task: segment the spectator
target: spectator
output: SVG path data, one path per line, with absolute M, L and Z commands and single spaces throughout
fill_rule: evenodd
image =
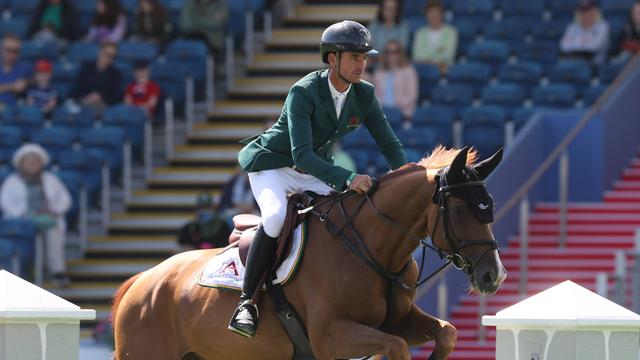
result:
M 27 105 L 34 105 L 41 109 L 45 114 L 49 114 L 57 105 L 57 91 L 51 86 L 52 68 L 52 64 L 46 60 L 40 60 L 36 62 L 34 69 L 35 73 L 34 78 L 35 86 L 30 87 L 27 91 Z
M 112 64 L 117 54 L 117 45 L 112 42 L 105 42 L 101 44 L 96 62 L 88 62 L 83 64 L 81 68 L 72 92 L 72 97 L 84 105 L 95 108 L 98 112 L 102 112 L 106 106 L 119 102 L 122 98 L 122 73 Z
M 609 27 L 595 3 L 591 0 L 580 0 L 578 9 L 576 13 L 576 20 L 568 26 L 560 42 L 560 47 L 562 54 L 566 57 L 575 57 L 587 59 L 597 64 L 605 63 L 609 38 Z
M 399 41 L 391 40 L 386 44 L 380 64 L 375 71 L 373 76 L 373 80 L 376 96 L 382 105 L 397 107 L 403 114 L 405 118 L 409 119 L 413 116 L 417 103 L 419 82 L 416 70 L 408 60 L 406 54 Z
M 0 107 L 4 108 L 16 105 L 17 95 L 24 92 L 28 84 L 28 79 L 31 72 L 28 66 L 22 62 L 18 61 L 21 51 L 21 40 L 16 36 L 12 34 L 8 34 L 4 36 L 2 43 L 2 52 L 1 56 L 2 68 L 0 72 Z
M 99 43 L 106 42 L 112 42 L 116 43 L 122 40 L 126 34 L 127 22 L 126 16 L 118 0 L 98 0 L 96 4 L 96 13 L 85 40 L 89 42 Z
M 394 39 L 400 42 L 403 48 L 407 48 L 409 37 L 409 29 L 406 23 L 402 22 L 401 11 L 401 3 L 397 0 L 383 0 L 378 10 L 377 18 L 370 24 L 369 29 L 374 42 L 374 48 L 385 48 L 387 42 Z
M 181 14 L 180 25 L 182 33 L 186 36 L 204 39 L 214 54 L 221 54 L 224 49 L 224 44 L 229 14 L 229 8 L 226 0 L 186 0 Z
M 47 41 L 72 40 L 76 37 L 75 25 L 77 21 L 74 6 L 67 0 L 41 0 L 31 21 L 29 33 L 29 36 L 37 40 Z
M 157 106 L 160 93 L 160 88 L 157 83 L 150 79 L 149 63 L 140 61 L 134 64 L 134 73 L 135 81 L 127 86 L 124 100 L 126 104 L 138 106 L 144 109 L 147 115 L 152 119 Z
M 446 72 L 446 69 L 454 63 L 458 41 L 458 34 L 456 29 L 444 22 L 443 9 L 442 5 L 438 2 L 429 2 L 425 9 L 425 14 L 428 25 L 419 29 L 415 34 L 412 53 L 414 62 L 435 64 L 440 68 L 441 72 Z
M 171 34 L 172 26 L 168 18 L 164 7 L 156 0 L 140 0 L 137 12 L 136 13 L 136 26 L 134 36 L 135 40 L 140 40 L 157 42 L 161 42 L 167 38 Z
M 208 192 L 203 192 L 197 195 L 196 211 L 196 215 L 194 220 L 186 224 L 180 229 L 178 237 L 178 243 L 189 249 L 195 249 L 218 248 L 228 246 L 228 238 L 231 231 L 225 220 L 216 209 L 211 196 Z
M 623 29 L 621 49 L 621 53 L 627 55 L 622 55 L 627 59 L 637 53 L 640 49 L 640 2 L 635 2 L 631 8 L 630 13 L 629 19 L 627 23 Z
M 26 144 L 17 150 L 13 157 L 12 162 L 17 172 L 6 178 L 0 189 L 0 204 L 5 218 L 29 218 L 37 224 L 39 229 L 45 236 L 45 262 L 48 272 L 49 278 L 59 286 L 66 286 L 69 282 L 65 274 L 65 255 L 64 251 L 66 232 L 65 214 L 71 207 L 71 198 L 68 191 L 61 181 L 53 174 L 43 169 L 49 164 L 49 154 L 38 144 Z
M 230 225 L 232 229 L 232 218 L 236 215 L 246 213 L 259 214 L 258 207 L 253 195 L 248 178 L 247 173 L 243 171 L 238 171 L 227 183 L 224 188 L 222 194 L 218 208 L 220 212 Z

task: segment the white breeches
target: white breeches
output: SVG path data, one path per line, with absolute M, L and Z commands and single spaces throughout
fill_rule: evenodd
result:
M 324 196 L 334 190 L 326 184 L 312 175 L 299 173 L 291 168 L 283 167 L 285 168 L 272 169 L 249 173 L 249 179 L 253 194 L 259 206 L 261 212 L 263 228 L 266 234 L 272 237 L 277 237 L 280 233 L 285 221 L 287 206 L 287 195 L 307 191 L 312 191 Z

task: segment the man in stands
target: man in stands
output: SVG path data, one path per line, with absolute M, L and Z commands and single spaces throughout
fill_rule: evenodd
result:
M 17 95 L 25 91 L 28 84 L 28 79 L 31 73 L 29 67 L 25 64 L 19 61 L 21 50 L 21 39 L 11 33 L 4 36 L 2 43 L 1 61 L 2 68 L 0 70 L 0 105 L 3 107 L 10 107 L 16 104 Z
M 117 55 L 117 45 L 112 42 L 105 42 L 101 44 L 96 62 L 88 62 L 83 64 L 80 70 L 71 96 L 84 105 L 92 107 L 101 112 L 108 106 L 117 103 L 122 100 L 122 74 L 113 64 L 114 60 Z
M 386 119 L 376 98 L 372 84 L 361 80 L 365 70 L 368 56 L 375 53 L 371 34 L 363 25 L 352 21 L 342 21 L 328 27 L 323 33 L 320 45 L 321 59 L 329 68 L 310 73 L 291 87 L 279 119 L 273 126 L 260 135 L 245 141 L 246 145 L 238 155 L 241 167 L 249 173 L 249 181 L 262 215 L 262 221 L 248 252 L 246 269 L 240 302 L 229 324 L 229 329 L 245 337 L 253 337 L 258 325 L 258 308 L 254 300 L 254 293 L 261 285 L 260 280 L 273 262 L 278 237 L 285 221 L 288 194 L 309 190 L 321 194 L 349 189 L 362 193 L 368 192 L 374 184 L 368 175 L 358 174 L 335 165 L 332 156 L 332 150 L 335 142 L 348 133 L 363 125 L 369 130 L 392 170 L 407 163 L 404 150 Z

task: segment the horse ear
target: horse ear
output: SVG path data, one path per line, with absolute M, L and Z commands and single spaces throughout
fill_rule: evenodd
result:
M 491 172 L 495 169 L 502 159 L 503 154 L 503 150 L 501 147 L 497 152 L 490 157 L 475 165 L 474 164 L 474 169 L 478 174 L 481 180 L 486 179 Z
M 465 176 L 463 174 L 463 169 L 465 169 L 468 152 L 470 148 L 467 146 L 460 150 L 452 162 L 447 173 L 447 182 L 450 184 L 461 182 L 465 180 Z

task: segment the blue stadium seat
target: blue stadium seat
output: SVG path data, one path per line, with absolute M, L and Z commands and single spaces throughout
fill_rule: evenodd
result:
M 494 40 L 486 40 L 481 42 L 475 43 L 469 46 L 467 53 L 470 60 L 485 62 L 491 64 L 494 70 L 495 71 L 501 63 L 505 63 L 509 56 L 509 48 L 506 42 Z
M 433 129 L 429 127 L 414 127 L 410 129 L 401 129 L 396 131 L 399 141 L 406 147 L 411 148 L 423 153 L 432 149 L 433 149 L 438 142 L 437 135 Z
M 450 84 L 463 84 L 472 86 L 477 96 L 483 86 L 490 81 L 492 71 L 490 66 L 484 63 L 476 62 L 470 62 L 468 63 L 458 63 L 449 68 L 447 75 Z
M 12 271 L 12 256 L 18 252 L 14 246 L 12 240 L 4 239 L 0 238 L 0 269 L 4 269 L 8 271 Z
M 95 15 L 96 10 L 96 6 L 97 0 L 71 0 L 70 2 L 74 5 L 77 15 L 77 25 L 76 23 L 78 34 L 85 35 Z
M 452 145 L 453 141 L 452 141 L 454 114 L 450 108 L 442 106 L 431 105 L 419 107 L 415 111 L 411 122 L 414 127 L 428 127 L 434 130 L 436 134 L 436 142 L 441 144 Z
M 604 84 L 609 84 L 613 82 L 618 75 L 622 70 L 627 63 L 615 63 L 609 62 L 600 66 L 598 71 L 600 82 Z
M 155 62 L 151 68 L 151 78 L 158 83 L 162 91 L 162 96 L 172 98 L 175 106 L 180 106 L 184 103 L 186 95 L 185 92 L 185 83 L 186 71 L 183 65 L 176 63 L 164 61 L 166 62 Z
M 165 10 L 166 10 L 169 16 L 171 23 L 175 29 L 179 28 L 180 17 L 184 4 L 185 0 L 161 0 L 161 3 L 165 6 Z
M 563 19 L 572 18 L 574 15 L 578 5 L 578 1 L 550 1 L 549 4 L 553 19 Z
M 590 64 L 582 60 L 561 60 L 549 69 L 549 78 L 551 82 L 560 83 L 566 83 L 581 87 L 587 86 L 591 81 L 591 69 Z
M 10 166 L 1 166 L 0 169 L 0 183 L 1 185 L 4 181 L 13 171 Z
M 360 128 L 353 131 L 345 136 L 342 141 L 342 144 L 345 149 L 365 148 L 375 148 L 376 144 L 369 132 L 364 129 Z
M 58 58 L 60 50 L 57 44 L 52 42 L 45 42 L 33 40 L 29 40 L 22 43 L 21 52 L 21 59 L 30 62 L 34 62 L 38 60 L 45 59 L 50 61 L 54 61 Z
M 498 73 L 498 78 L 500 82 L 511 83 L 516 83 L 522 86 L 526 93 L 528 95 L 534 86 L 537 86 L 542 76 L 542 68 L 540 64 L 533 62 L 521 61 L 516 63 L 502 65 Z
M 484 38 L 492 40 L 496 40 L 505 42 L 512 48 L 519 45 L 524 41 L 526 33 L 526 28 L 522 26 L 520 22 L 509 19 L 503 19 L 502 21 L 494 22 L 487 25 L 484 32 Z
M 536 112 L 541 109 L 534 107 L 523 107 L 517 109 L 512 112 L 511 117 L 512 122 L 516 131 L 522 128 L 526 123 Z
M 419 78 L 419 100 L 423 100 L 429 97 L 432 90 L 438 83 L 440 75 L 440 70 L 436 65 L 430 64 L 414 64 L 417 73 Z
M 82 139 L 82 144 L 83 148 L 92 149 L 98 149 L 103 151 L 108 155 L 107 159 L 113 176 L 112 180 L 116 179 L 120 173 L 123 160 L 123 146 L 125 138 L 125 134 L 123 130 L 117 127 L 109 127 L 93 128 L 85 133 Z
M 65 171 L 59 171 L 55 173 L 70 193 L 72 200 L 71 208 L 69 210 L 66 215 L 67 224 L 72 228 L 77 228 L 77 223 L 80 210 L 80 192 L 83 186 L 83 174 L 78 171 L 67 170 Z
M 535 40 L 538 41 L 555 42 L 557 43 L 563 35 L 566 29 L 569 24 L 565 19 L 560 19 L 541 23 L 540 26 L 537 26 L 532 29 L 532 33 Z M 551 3 L 563 3 L 565 2 L 559 1 L 555 1 Z
M 133 146 L 138 148 L 142 146 L 144 142 L 144 124 L 147 118 L 146 114 L 142 108 L 136 106 L 121 104 L 108 107 L 103 115 L 103 122 L 105 126 L 115 126 L 124 130 L 126 138 Z
M 97 150 L 91 150 L 87 151 L 83 150 L 68 150 L 63 152 L 56 161 L 61 171 L 67 172 L 72 171 L 82 174 L 83 184 L 86 188 L 89 196 L 89 202 L 92 206 L 97 205 L 101 184 L 101 175 L 102 157 L 95 155 Z
M 121 72 L 122 78 L 122 91 L 123 94 L 129 84 L 134 81 L 134 68 L 132 63 L 128 61 L 122 59 L 118 59 L 112 64 Z
M 573 107 L 576 97 L 576 92 L 575 88 L 567 84 L 551 84 L 544 86 L 539 86 L 533 90 L 533 101 L 536 106 L 544 106 L 556 108 L 564 108 Z
M 481 97 L 483 105 L 495 105 L 504 107 L 508 111 L 512 110 L 517 107 L 521 106 L 525 99 L 525 92 L 522 86 L 512 83 L 502 83 L 498 84 L 488 85 L 483 89 Z
M 0 35 L 13 34 L 21 38 L 25 38 L 27 35 L 29 27 L 29 18 L 25 17 L 15 17 L 17 18 L 3 19 L 0 22 Z
M 586 87 L 582 93 L 582 96 L 585 106 L 590 106 L 594 104 L 598 99 L 605 91 L 607 87 L 603 85 L 598 85 L 594 86 Z
M 401 128 L 402 126 L 403 119 L 404 117 L 402 113 L 398 108 L 391 106 L 384 106 L 383 104 L 382 108 L 383 112 L 385 115 L 388 122 L 391 126 L 392 128 L 397 129 Z
M 22 274 L 26 275 L 31 267 L 35 256 L 35 240 L 37 232 L 37 226 L 33 221 L 25 219 L 2 219 L 0 222 L 0 238 L 11 241 L 14 248 L 20 253 L 21 271 Z
M 491 21 L 493 13 L 493 0 L 455 0 L 452 6 L 456 21 L 461 22 L 474 22 L 480 25 L 485 25 Z
M 541 21 L 544 9 L 544 4 L 543 0 L 508 0 L 502 2 L 503 17 L 516 20 L 529 29 L 533 28 Z
M 92 61 L 96 60 L 99 48 L 97 44 L 80 41 L 74 42 L 69 45 L 66 52 L 67 59 L 80 64 L 84 62 Z
M 406 0 L 402 2 L 402 14 L 404 18 L 417 15 L 419 14 L 423 16 L 427 0 Z
M 145 61 L 150 62 L 157 57 L 158 53 L 158 45 L 154 43 L 150 42 L 128 41 L 119 43 L 118 48 L 118 59 L 132 62 L 139 61 Z
M 36 132 L 31 138 L 31 142 L 37 143 L 43 146 L 53 158 L 65 151 L 71 149 L 75 138 L 75 134 L 67 129 L 55 127 L 48 128 L 44 128 Z
M 453 25 L 458 33 L 458 47 L 457 52 L 458 56 L 461 54 L 466 54 L 470 45 L 474 43 L 476 36 L 484 30 L 481 24 L 475 22 L 457 21 L 454 20 Z
M 72 90 L 79 71 L 79 67 L 77 63 L 65 61 L 61 61 L 55 63 L 53 67 L 52 78 L 52 86 L 58 93 L 59 99 L 64 99 L 68 97 Z
M 38 107 L 32 106 L 18 106 L 6 112 L 5 112 L 3 120 L 4 125 L 16 126 L 20 128 L 23 135 L 27 135 L 42 127 L 44 123 L 44 117 L 42 112 Z
M 504 126 L 506 119 L 506 114 L 503 108 L 495 106 L 468 107 L 463 113 L 462 119 L 463 125 L 463 144 L 476 147 L 482 155 L 488 155 L 493 153 L 504 144 Z
M 474 92 L 473 88 L 467 85 L 452 85 L 449 84 L 445 85 L 439 85 L 434 88 L 432 92 L 431 100 L 432 104 L 450 106 L 454 112 L 455 116 L 459 114 L 462 108 L 471 105 L 474 97 Z
M 540 63 L 543 67 L 543 71 L 557 62 L 558 54 L 558 43 L 554 42 L 538 41 L 539 42 L 527 43 L 522 45 L 516 52 L 520 60 L 532 61 Z
M 17 148 L 21 146 L 22 140 L 22 134 L 20 128 L 11 126 L 0 126 L 0 163 L 6 164 L 10 164 L 14 153 Z
M 71 111 L 67 106 L 63 105 L 54 109 L 52 116 L 52 125 L 59 127 L 63 127 L 73 132 L 75 136 L 75 139 L 79 139 L 84 133 L 94 126 L 97 116 L 95 110 L 89 107 L 80 107 L 78 112 Z
M 30 17 L 35 11 L 40 1 L 38 0 L 12 0 L 11 5 L 11 9 L 10 7 L 12 17 Z
M 606 17 L 612 17 L 616 16 L 623 17 L 628 17 L 629 12 L 631 8 L 636 1 L 634 0 L 603 0 L 601 4 L 602 11 L 603 11 Z
M 165 56 L 168 62 L 181 65 L 189 75 L 193 77 L 197 85 L 197 89 L 204 89 L 203 85 L 206 79 L 206 69 L 207 71 L 206 59 L 208 54 L 208 50 L 206 46 L 203 42 L 195 40 L 175 40 L 168 45 L 166 49 Z

